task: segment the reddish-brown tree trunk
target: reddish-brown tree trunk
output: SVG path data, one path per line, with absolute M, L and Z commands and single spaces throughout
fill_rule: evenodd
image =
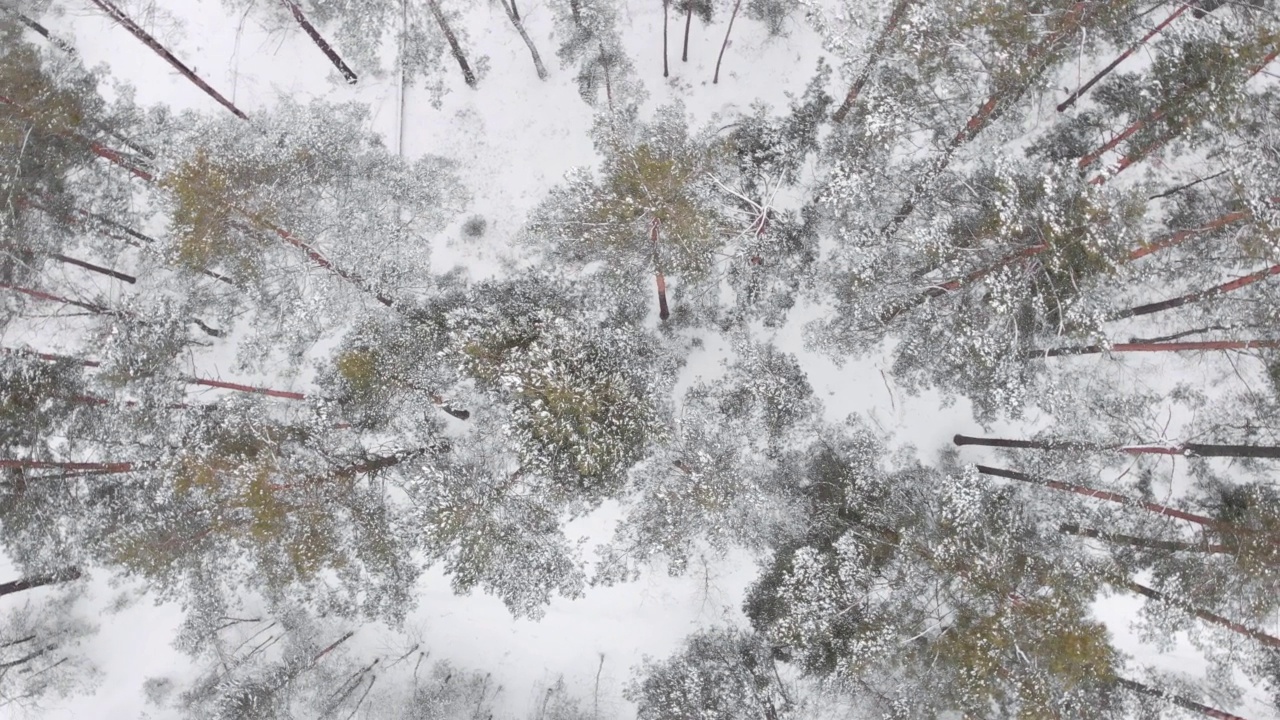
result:
M 833 115 L 832 119 L 834 123 L 841 123 L 848 114 L 869 77 L 889 38 L 895 30 L 914 0 L 898 0 L 881 32 L 874 43 L 868 55 L 867 61 L 852 85 L 842 104 Z
M 1280 273 L 1280 265 L 1275 265 L 1270 267 L 1210 288 L 1157 302 L 1134 307 L 1115 313 L 1108 318 L 1114 320 L 1157 313 L 1234 291 L 1245 287 Z
M 1138 682 L 1121 677 L 1116 677 L 1116 683 L 1120 686 L 1140 694 L 1165 700 L 1183 708 L 1217 720 L 1246 720 L 1245 718 L 1191 700 L 1186 698 L 1159 690 Z
M 103 145 L 92 139 L 80 134 L 54 128 L 50 128 L 51 131 L 64 137 L 73 138 L 85 143 L 93 154 L 129 171 L 136 176 L 151 183 L 154 179 L 153 175 L 146 170 L 138 167 L 130 162 L 123 153 Z M 7 96 L 0 95 L 0 104 L 9 105 L 17 109 L 20 113 L 29 118 L 30 114 L 23 106 Z
M 1100 354 L 1106 352 L 1170 352 L 1232 350 L 1244 350 L 1258 348 L 1271 348 L 1280 347 L 1280 340 L 1249 340 L 1247 341 L 1210 341 L 1188 342 L 1138 343 L 1117 343 L 1108 348 L 1100 345 L 1077 346 L 1034 351 L 1028 354 L 1028 358 L 1040 358 L 1094 354 Z
M 670 314 L 667 300 L 665 278 L 660 266 L 659 241 L 659 231 L 660 221 L 655 218 L 651 224 L 651 240 L 653 247 L 653 253 L 657 292 L 660 313 L 659 318 L 664 321 L 668 319 Z
M 1038 478 L 1019 472 L 985 466 L 977 464 L 976 469 L 981 474 L 1008 479 L 1058 490 L 1131 507 L 1136 507 L 1157 514 L 1194 523 L 1210 529 L 1222 529 L 1223 524 L 1211 518 L 1159 504 L 1132 498 L 1116 493 L 1058 481 Z
M 1197 0 L 1191 0 L 1180 6 L 1164 20 L 1133 45 L 1114 59 L 1111 63 L 1076 90 L 1067 98 L 1057 106 L 1057 111 L 1062 112 L 1073 105 L 1075 101 L 1090 89 L 1096 83 L 1112 71 L 1121 63 L 1156 35 L 1162 31 L 1180 15 L 1197 4 Z
M 110 310 L 100 305 L 75 300 L 37 290 L 4 283 L 0 283 L 0 289 L 6 289 L 38 299 L 52 302 L 56 302 L 81 308 L 95 314 L 114 314 Z
M 346 64 L 331 46 L 320 34 L 314 26 L 307 20 L 300 7 L 294 0 L 280 0 L 289 9 L 295 19 L 311 39 L 322 51 L 330 61 L 344 77 L 349 84 L 355 84 L 359 78 Z
M 35 588 L 71 581 L 81 577 L 81 570 L 76 567 L 66 567 L 50 573 L 26 577 L 11 581 L 0 583 L 0 596 L 11 594 Z
M 449 44 L 452 54 L 459 65 L 467 85 L 472 88 L 477 87 L 477 79 L 468 62 L 456 37 L 439 5 L 437 0 L 426 0 L 434 18 Z
M 729 21 L 725 36 L 719 53 L 713 78 L 713 84 L 718 84 L 718 79 L 722 61 L 727 48 L 730 36 L 736 17 L 739 12 L 741 4 L 741 0 L 735 0 L 735 3 Z
M 129 18 L 118 8 L 108 0 L 90 0 L 123 27 L 164 59 L 181 74 L 192 82 L 203 91 L 241 119 L 248 120 L 247 116 L 230 101 L 215 90 L 178 59 L 154 38 Z
M 1204 621 L 1219 626 L 1248 637 L 1270 648 L 1280 648 L 1280 638 L 1271 635 L 1236 622 L 1215 613 L 1199 608 L 1188 606 L 1169 597 L 1161 592 L 1135 582 L 1116 578 L 1116 583 L 1135 593 L 1159 602 L 1178 607 Z
M 189 376 L 183 380 L 191 384 L 224 389 L 273 397 L 296 400 L 306 400 L 305 394 L 291 391 L 285 391 L 221 381 L 204 378 Z

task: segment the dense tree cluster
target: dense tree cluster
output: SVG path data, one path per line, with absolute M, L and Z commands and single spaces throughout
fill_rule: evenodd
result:
M 1274 2 L 1149 4 L 1098 0 L 747 0 L 548 0 L 540 37 L 517 1 L 225 1 L 274 28 L 302 31 L 349 84 L 391 68 L 434 92 L 482 92 L 492 64 L 471 46 L 480 17 L 522 38 L 538 82 L 567 78 L 585 101 L 598 160 L 549 187 L 511 242 L 522 256 L 490 277 L 433 268 L 429 250 L 447 227 L 487 242 L 484 218 L 467 218 L 468 169 L 442 152 L 407 161 L 371 132 L 363 105 L 282 98 L 250 115 L 220 94 L 112 1 L 91 3 L 223 107 L 202 112 L 140 106 L 47 26 L 59 17 L 47 1 L 0 1 L 0 546 L 21 575 L 0 585 L 0 713 L 92 689 L 101 672 L 83 646 L 95 630 L 78 607 L 88 576 L 127 578 L 186 612 L 175 644 L 199 669 L 195 680 L 152 679 L 150 701 L 188 718 L 386 717 L 488 720 L 499 714 L 497 679 L 435 658 L 405 629 L 422 573 L 441 568 L 457 591 L 493 594 L 517 617 L 538 619 L 551 601 L 744 549 L 761 563 L 737 624 L 695 631 L 673 654 L 637 666 L 626 693 L 641 718 L 818 718 L 840 706 L 883 718 L 1124 718 L 1186 713 L 1222 718 L 1266 692 L 1280 709 L 1280 497 L 1274 478 L 1280 454 L 1280 195 L 1279 91 L 1270 72 L 1280 34 Z M 857 415 L 833 422 L 809 376 L 819 355 L 836 363 L 883 359 L 881 378 L 854 378 L 967 405 L 987 435 L 956 434 L 953 448 L 907 448 Z M 709 119 L 691 110 L 700 91 L 669 79 L 689 73 L 690 34 L 724 30 L 712 85 L 748 84 L 747 53 L 730 50 L 745 24 L 762 44 L 821 39 L 822 59 L 784 108 L 746 101 Z M 1142 602 L 1133 630 L 1154 653 L 1181 642 L 1203 659 L 1203 674 L 1176 673 L 1120 648 L 1114 619 L 1098 609 L 1118 595 Z M 528 714 L 534 720 L 598 720 L 600 710 L 557 681 Z M 566 527 L 608 505 L 618 519 L 602 546 L 589 547 Z M 663 67 L 638 52 L 632 13 L 662 23 Z M 349 641 L 391 627 L 379 651 Z M 550 73 L 537 46 L 556 48 Z

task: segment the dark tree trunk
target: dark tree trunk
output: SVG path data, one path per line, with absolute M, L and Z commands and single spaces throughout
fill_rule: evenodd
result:
M 477 85 L 477 79 L 468 62 L 457 39 L 441 9 L 438 4 L 438 0 L 427 0 L 427 4 L 450 47 L 453 55 L 460 67 L 466 84 L 474 89 Z
M 741 0 L 735 0 L 735 4 L 732 11 L 724 39 L 719 53 L 713 78 L 713 84 L 718 84 L 718 79 L 722 61 L 728 44 L 733 25 L 741 5 Z
M 693 0 L 689 0 L 688 7 L 686 13 L 686 23 L 684 31 L 683 41 L 682 62 L 687 62 L 689 38 L 693 11 Z
M 663 0 L 663 78 L 669 77 L 668 48 L 668 31 L 669 9 L 670 0 Z
M 1057 112 L 1062 112 L 1073 105 L 1075 101 L 1090 89 L 1096 83 L 1112 71 L 1122 62 L 1163 30 L 1179 16 L 1187 10 L 1196 5 L 1196 0 L 1180 4 L 1178 8 L 1136 43 L 1118 56 L 1106 67 L 1077 89 L 1057 107 Z
M 1186 443 L 1166 445 L 1108 445 L 1067 440 L 1029 440 L 973 437 L 958 434 L 953 437 L 953 443 L 958 446 L 973 445 L 1016 449 L 1055 450 L 1111 451 L 1133 455 L 1153 454 L 1166 455 L 1182 455 L 1198 457 L 1223 457 L 1280 459 L 1280 446 L 1262 446 L 1223 444 Z
M 1115 583 L 1135 593 L 1156 601 L 1179 608 L 1206 622 L 1225 628 L 1231 631 L 1248 637 L 1269 648 L 1280 648 L 1280 638 L 1271 635 L 1203 609 L 1188 606 L 1169 597 L 1163 593 L 1135 582 L 1121 579 L 1115 579 Z
M 344 77 L 349 84 L 356 84 L 358 76 L 352 71 L 331 46 L 319 33 L 315 27 L 307 20 L 300 7 L 294 0 L 280 0 L 289 9 L 295 19 L 310 38 Z
M 0 11 L 7 11 L 16 17 L 22 24 L 43 37 L 49 42 L 59 49 L 71 55 L 77 55 L 76 50 L 72 45 L 61 39 L 51 34 L 50 31 L 38 22 L 22 13 L 8 7 L 0 3 Z
M 89 271 L 116 279 L 131 284 L 136 284 L 136 277 L 107 268 L 59 254 L 54 253 L 49 256 L 62 263 L 77 266 Z
M 1245 287 L 1280 273 L 1280 265 L 1275 265 L 1270 267 L 1214 287 L 1157 302 L 1134 307 L 1118 312 L 1110 316 L 1109 320 L 1115 320 L 1157 313 L 1234 291 Z
M 81 577 L 81 570 L 76 567 L 67 567 L 47 574 L 26 577 L 11 581 L 0 583 L 0 596 L 11 594 L 35 588 L 74 580 Z
M 872 47 L 865 65 L 852 85 L 844 101 L 832 117 L 834 124 L 842 122 L 852 107 L 870 75 L 889 38 L 896 29 L 906 11 L 914 0 L 898 0 L 892 11 L 884 27 Z
M 665 276 L 661 270 L 659 248 L 659 233 L 660 221 L 655 218 L 651 225 L 651 240 L 653 247 L 653 253 L 657 293 L 661 320 L 666 321 L 670 316 L 666 292 Z
M 1106 352 L 1175 352 L 1194 351 L 1239 350 L 1280 347 L 1280 340 L 1249 340 L 1247 341 L 1216 341 L 1149 343 L 1117 343 L 1108 348 L 1098 345 L 1079 346 L 1033 351 L 1026 357 L 1033 358 L 1100 354 Z
M 1208 706 L 1196 702 L 1189 699 L 1159 690 L 1138 682 L 1121 677 L 1116 677 L 1116 683 L 1120 686 L 1140 694 L 1155 698 L 1163 699 L 1180 707 L 1217 720 L 1245 720 L 1245 718 Z
M 1091 528 L 1083 528 L 1074 524 L 1062 524 L 1059 531 L 1065 534 L 1102 540 L 1115 544 L 1174 552 L 1193 552 L 1209 554 L 1218 554 L 1235 552 L 1233 547 L 1226 545 L 1160 540 L 1122 534 L 1106 532 Z
M 510 0 L 510 6 L 507 5 L 507 0 L 500 0 L 505 12 L 520 36 L 528 48 L 531 54 L 537 75 L 540 80 L 546 80 L 548 73 L 533 42 L 528 35 L 516 11 L 514 0 Z
M 250 119 L 230 101 L 215 90 L 178 59 L 154 38 L 129 18 L 108 0 L 90 0 L 118 23 L 160 56 L 181 74 L 238 117 L 245 120 Z
M 1218 530 L 1223 528 L 1223 523 L 1208 517 L 1191 513 L 1164 505 L 1132 498 L 1116 493 L 1068 483 L 1038 478 L 1019 472 L 985 466 L 977 464 L 976 469 L 981 474 L 1024 482 L 1029 484 L 1038 485 L 1061 491 L 1069 492 L 1096 499 L 1142 509 L 1157 514 L 1194 523 L 1210 529 Z

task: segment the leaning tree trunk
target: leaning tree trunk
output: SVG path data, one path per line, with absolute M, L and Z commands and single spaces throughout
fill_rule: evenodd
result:
M 1121 63 L 1163 30 L 1179 16 L 1196 4 L 1196 0 L 1191 0 L 1181 5 L 1164 20 L 1133 45 L 1114 59 L 1111 63 L 1072 93 L 1061 103 L 1057 107 L 1057 112 L 1062 112 L 1073 105 L 1075 101 L 1090 89 L 1096 83 L 1112 71 Z
M 546 80 L 548 73 L 533 42 L 528 35 L 515 8 L 515 0 L 510 0 L 510 5 L 507 4 L 507 0 L 499 0 L 505 12 L 531 53 L 537 75 L 540 80 Z
M 314 26 L 307 20 L 300 7 L 294 0 L 280 0 L 289 9 L 296 20 L 310 38 L 344 77 L 349 84 L 355 84 L 358 78 L 355 72 L 351 70 L 326 40 L 322 37 Z
M 1239 350 L 1280 347 L 1280 340 L 1262 340 L 1143 343 L 1119 343 L 1106 347 L 1099 345 L 1077 346 L 1033 351 L 1027 355 L 1027 359 L 1094 354 L 1109 352 L 1119 353 L 1128 352 L 1173 352 Z
M 77 53 L 74 47 L 69 43 L 51 34 L 49 30 L 38 22 L 22 13 L 3 4 L 0 4 L 0 11 L 7 11 L 13 15 L 24 25 L 44 38 L 60 50 L 70 55 L 76 55 Z
M 66 567 L 49 573 L 26 577 L 11 581 L 0 583 L 0 596 L 11 594 L 39 587 L 61 583 L 81 578 L 81 570 L 76 567 Z
M 477 79 L 468 62 L 457 39 L 441 9 L 438 4 L 438 0 L 426 0 L 428 7 L 450 46 L 452 54 L 459 65 L 467 85 L 473 88 L 477 87 Z
M 136 284 L 136 277 L 117 271 L 84 261 L 73 258 L 57 253 L 52 253 L 48 256 L 61 263 L 76 266 L 91 272 L 109 277 L 131 284 Z
M 1190 552 L 1208 554 L 1222 554 L 1235 552 L 1235 548 L 1227 545 L 1162 540 L 1108 532 L 1067 523 L 1060 526 L 1059 531 L 1064 534 L 1101 540 L 1113 544 L 1155 550 L 1174 552 Z
M 1168 506 L 1125 496 L 1118 493 L 1057 481 L 1033 477 L 1024 473 L 980 465 L 975 468 L 980 474 L 1008 479 L 1058 490 L 1148 511 L 1155 514 L 1191 522 L 1212 530 L 1223 530 L 1226 524 L 1208 517 L 1191 513 Z
M 1280 273 L 1280 264 L 1270 267 L 1210 288 L 1186 294 L 1165 300 L 1133 307 L 1117 312 L 1108 317 L 1109 320 L 1116 320 L 1156 313 L 1194 303 L 1246 287 Z
M 248 120 L 248 116 L 244 113 L 229 100 L 219 93 L 198 76 L 155 39 L 108 0 L 90 0 L 118 23 L 160 56 L 180 73 L 203 91 L 241 119 Z
M 832 117 L 834 123 L 841 123 L 849 112 L 869 77 L 888 40 L 903 18 L 907 10 L 914 0 L 899 0 L 891 12 L 886 24 L 870 50 L 866 63 L 853 84 L 842 104 Z
M 688 5 L 686 15 L 686 23 L 684 31 L 683 41 L 682 62 L 687 62 L 688 56 L 688 48 L 694 0 L 688 0 Z
M 1123 677 L 1116 677 L 1115 682 L 1120 686 L 1140 694 L 1155 698 L 1163 699 L 1180 707 L 1217 720 L 1245 720 L 1245 718 L 1202 704 L 1181 696 L 1175 695 Z
M 1161 455 L 1181 455 L 1199 457 L 1223 457 L 1280 459 L 1280 446 L 1260 446 L 1225 444 L 1187 443 L 1140 445 L 1113 445 L 1065 440 L 1032 440 L 974 437 L 958 434 L 953 437 L 953 443 L 958 446 L 973 445 L 1014 449 L 1108 451 L 1132 455 L 1156 454 Z
M 733 25 L 741 5 L 741 0 L 736 0 L 729 21 L 725 36 L 719 53 L 713 78 L 713 84 L 718 84 L 718 79 L 722 61 L 728 44 Z
M 42 461 L 23 459 L 0 459 L 0 469 L 54 469 L 71 472 L 87 471 L 99 474 L 111 474 L 131 472 L 134 468 L 133 462 L 78 462 Z
M 1206 610 L 1187 605 L 1172 598 L 1159 591 L 1132 581 L 1116 578 L 1113 582 L 1135 593 L 1164 604 L 1179 608 L 1205 622 L 1222 627 L 1236 633 L 1250 638 L 1269 648 L 1280 649 L 1280 638 L 1247 626 Z

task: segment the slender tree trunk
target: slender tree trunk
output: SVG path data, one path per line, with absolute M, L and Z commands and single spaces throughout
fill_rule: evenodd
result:
M 83 367 L 94 368 L 100 367 L 100 362 L 96 361 L 49 353 L 44 353 L 12 348 L 0 347 L 0 354 L 22 357 L 29 357 L 39 359 L 48 362 L 66 362 L 83 366 Z
M 1114 70 L 1117 66 L 1163 30 L 1179 16 L 1197 4 L 1197 0 L 1191 0 L 1182 4 L 1164 20 L 1133 45 L 1114 59 L 1111 63 L 1081 86 L 1057 106 L 1057 111 L 1062 112 L 1071 106 L 1098 81 Z
M 1138 682 L 1121 677 L 1116 677 L 1116 683 L 1120 686 L 1142 695 L 1165 700 L 1184 709 L 1192 711 L 1217 720 L 1246 720 L 1245 718 L 1157 689 Z
M 76 567 L 66 567 L 50 573 L 26 577 L 11 581 L 0 583 L 0 596 L 11 594 L 35 588 L 74 580 L 81 577 L 81 570 Z
M 670 0 L 663 0 L 663 78 L 669 77 L 668 48 L 668 31 L 669 9 Z
M 344 77 L 349 84 L 355 84 L 358 78 L 355 72 L 351 70 L 326 40 L 320 34 L 317 30 L 306 18 L 297 2 L 293 0 L 280 0 L 289 9 L 295 19 L 310 38 Z
M 910 6 L 916 0 L 898 0 L 891 12 L 889 17 L 884 27 L 871 48 L 864 66 L 853 83 L 842 104 L 833 115 L 832 120 L 837 124 L 842 122 L 852 107 L 868 79 L 888 40 L 897 28 Z
M 605 81 L 607 103 L 611 112 L 614 110 L 611 76 L 611 60 L 607 59 L 602 42 L 600 43 L 601 59 L 600 63 L 601 65 Z
M 76 259 L 57 253 L 53 253 L 49 256 L 62 263 L 76 266 L 89 271 L 106 276 L 131 284 L 136 284 L 136 277 L 97 265 Z
M 1168 455 L 1181 455 L 1197 457 L 1228 457 L 1270 459 L 1280 459 L 1280 446 L 1262 446 L 1194 443 L 1186 443 L 1167 445 L 1108 445 L 1065 440 L 1030 440 L 974 437 L 957 434 L 953 438 L 953 443 L 958 446 L 972 445 L 1015 449 L 1056 450 L 1111 451 L 1133 455 L 1153 454 Z
M 686 13 L 686 23 L 684 31 L 683 41 L 682 62 L 687 62 L 688 56 L 688 49 L 689 39 L 693 9 L 693 0 L 688 0 L 688 5 Z
M 307 400 L 306 396 L 302 393 L 252 386 L 191 376 L 184 378 L 184 382 L 191 384 L 224 389 L 273 397 L 296 400 Z
M 656 217 L 651 224 L 651 240 L 653 247 L 653 254 L 657 292 L 661 320 L 666 321 L 670 315 L 667 301 L 665 277 L 661 269 L 659 247 L 659 232 L 660 222 Z
M 572 17 L 576 26 L 581 26 L 580 0 L 569 0 Z
M 1129 254 L 1128 260 L 1132 261 L 1166 248 L 1174 246 L 1195 235 L 1213 230 L 1252 217 L 1251 211 L 1245 210 L 1225 214 L 1199 227 L 1181 230 L 1156 239 L 1139 247 Z
M 985 466 L 977 464 L 976 469 L 981 474 L 1008 479 L 1076 494 L 1117 504 L 1141 509 L 1160 515 L 1191 522 L 1209 529 L 1219 530 L 1224 528 L 1224 524 L 1211 518 L 1184 511 L 1164 505 L 1132 498 L 1116 493 L 1058 481 L 1038 478 L 1019 472 Z
M 250 119 L 230 101 L 215 90 L 178 59 L 154 38 L 139 26 L 108 0 L 89 0 L 164 59 L 181 74 L 238 117 L 245 120 Z
M 47 128 L 52 132 L 63 137 L 72 138 L 84 143 L 93 154 L 129 171 L 136 176 L 150 183 L 154 178 L 150 172 L 133 164 L 126 158 L 125 154 L 103 145 L 95 140 L 79 133 L 53 128 Z M 31 114 L 23 106 L 7 96 L 0 95 L 0 104 L 10 105 L 15 108 L 25 117 L 30 118 Z
M 76 55 L 77 53 L 74 47 L 69 43 L 51 34 L 50 31 L 38 22 L 22 13 L 15 10 L 0 2 L 0 11 L 7 11 L 18 19 L 22 24 L 43 37 L 49 42 L 60 50 L 70 55 Z
M 531 53 L 537 75 L 540 80 L 546 80 L 548 73 L 533 42 L 528 35 L 523 25 L 515 8 L 515 0 L 510 0 L 510 6 L 507 5 L 507 0 L 500 0 L 504 10 L 512 23 Z
M 1246 341 L 1214 341 L 1151 343 L 1121 343 L 1113 344 L 1109 348 L 1099 345 L 1078 346 L 1034 351 L 1028 354 L 1028 359 L 1092 354 L 1134 352 L 1173 352 L 1229 350 L 1244 350 L 1258 348 L 1271 348 L 1280 347 L 1280 340 L 1248 340 Z
M 0 459 L 0 469 L 56 469 L 66 471 L 91 471 L 104 474 L 126 473 L 134 470 L 134 464 L 129 462 L 86 463 L 76 462 L 42 461 L 19 459 Z
M 739 12 L 742 0 L 736 0 L 729 20 L 724 39 L 719 53 L 713 78 L 713 84 L 718 84 L 718 79 L 722 61 L 729 41 L 730 36 L 736 17 Z
M 63 297 L 37 290 L 8 284 L 0 283 L 0 289 L 6 289 L 38 299 L 47 301 L 60 303 L 81 308 L 95 314 L 108 315 L 114 313 L 104 306 Z
M 474 89 L 477 85 L 477 79 L 470 66 L 454 33 L 449 25 L 445 16 L 438 4 L 438 0 L 426 0 L 428 7 L 450 46 L 452 54 L 459 65 L 467 85 Z
M 1189 606 L 1170 597 L 1159 591 L 1132 581 L 1116 578 L 1115 583 L 1135 593 L 1156 601 L 1179 608 L 1206 622 L 1225 628 L 1234 632 L 1251 638 L 1263 645 L 1272 648 L 1280 648 L 1280 638 L 1271 635 L 1247 626 L 1206 610 Z
M 1116 533 L 1111 533 L 1091 528 L 1083 528 L 1074 524 L 1062 524 L 1059 531 L 1065 534 L 1103 540 L 1110 543 L 1163 551 L 1178 552 L 1193 552 L 1209 554 L 1221 554 L 1234 552 L 1234 548 L 1226 545 L 1160 540 Z
M 1179 307 L 1243 288 L 1280 273 L 1280 265 L 1275 265 L 1270 267 L 1207 289 L 1179 296 L 1162 301 L 1129 308 L 1113 314 L 1107 319 L 1114 320 L 1152 314 Z

